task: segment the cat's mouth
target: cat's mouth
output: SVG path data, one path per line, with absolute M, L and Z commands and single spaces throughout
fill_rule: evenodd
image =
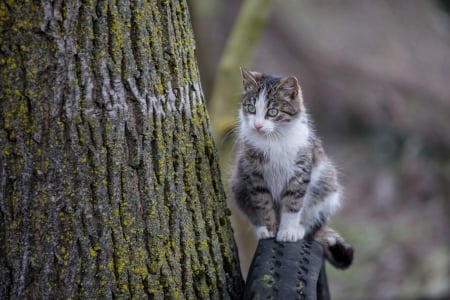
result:
M 254 132 L 259 136 L 267 138 L 267 137 L 271 137 L 273 134 L 273 132 L 267 129 L 254 129 Z
M 266 135 L 267 133 L 268 132 L 264 129 L 260 128 L 254 128 L 256 127 L 252 128 L 255 130 L 253 131 L 260 135 Z

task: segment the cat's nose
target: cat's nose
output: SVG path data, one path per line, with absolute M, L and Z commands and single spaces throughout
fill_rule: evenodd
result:
M 261 123 L 257 122 L 254 123 L 254 127 L 258 132 L 262 127 L 263 129 L 263 125 Z

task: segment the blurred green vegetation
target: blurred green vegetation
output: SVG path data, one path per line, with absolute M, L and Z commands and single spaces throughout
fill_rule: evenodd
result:
M 260 40 L 241 41 L 257 48 L 253 58 L 246 56 L 250 69 L 273 74 L 297 76 L 303 89 L 304 98 L 326 150 L 340 168 L 342 182 L 345 187 L 345 203 L 341 211 L 333 218 L 332 223 L 356 247 L 355 263 L 350 270 L 342 272 L 328 268 L 333 299 L 446 299 L 450 298 L 450 98 L 450 15 L 445 1 L 374 1 L 286 0 L 275 2 Z M 214 82 L 227 41 L 239 12 L 241 1 L 190 0 L 201 75 L 207 100 L 213 99 Z M 219 113 L 228 118 L 227 122 L 234 123 L 242 85 L 234 83 L 220 92 L 227 101 Z M 226 175 L 233 133 L 221 133 L 217 143 L 221 149 L 222 171 Z M 212 123 L 218 122 L 217 112 L 210 111 Z M 227 75 L 240 77 L 240 70 L 236 68 Z

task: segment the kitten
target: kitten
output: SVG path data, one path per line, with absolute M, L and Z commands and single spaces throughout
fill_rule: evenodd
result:
M 240 123 L 236 146 L 236 155 L 230 183 L 232 197 L 240 211 L 250 220 L 254 227 L 257 239 L 274 238 L 281 242 L 294 242 L 305 237 L 313 237 L 323 245 L 326 257 L 335 267 L 346 268 L 351 264 L 353 257 L 353 249 L 342 237 L 325 224 L 340 205 L 341 189 L 337 180 L 337 171 L 324 152 L 320 140 L 315 136 L 303 103 L 302 93 L 296 77 L 290 76 L 284 78 L 242 70 L 244 91 L 239 115 Z

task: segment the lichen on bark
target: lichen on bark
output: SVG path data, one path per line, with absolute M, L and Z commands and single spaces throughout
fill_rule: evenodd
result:
M 239 297 L 242 287 L 236 251 L 231 233 L 215 148 L 210 131 L 196 64 L 193 38 L 185 1 L 26 1 L 19 3 L 8 1 L 0 3 L 0 259 L 0 298 L 75 298 L 230 299 Z

